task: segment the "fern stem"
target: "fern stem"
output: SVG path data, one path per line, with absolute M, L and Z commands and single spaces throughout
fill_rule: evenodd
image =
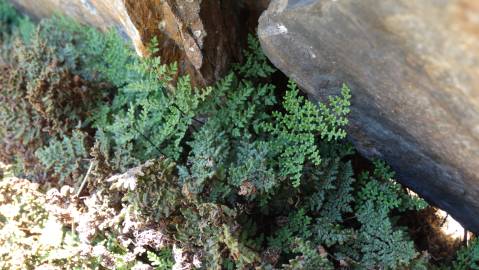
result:
M 185 117 L 187 116 L 186 113 L 181 110 L 176 104 L 172 104 L 172 106 L 179 110 L 181 114 Z M 198 123 L 203 125 L 204 124 L 206 123 L 204 122 L 199 120 L 193 117 L 192 116 L 192 120 L 196 121 Z
M 134 123 L 132 126 L 135 130 L 137 132 L 150 144 L 162 155 L 166 157 L 168 157 L 168 155 L 167 155 L 155 144 L 145 135 L 140 131 L 139 131 L 135 125 Z

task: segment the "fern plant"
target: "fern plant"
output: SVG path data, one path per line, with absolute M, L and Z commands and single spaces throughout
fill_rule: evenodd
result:
M 410 206 L 413 199 L 395 185 L 390 179 L 378 178 L 383 189 L 390 192 L 366 191 L 374 181 L 373 179 L 362 179 L 355 185 L 351 165 L 336 158 L 334 152 L 329 152 L 328 158 L 318 167 L 319 171 L 314 171 L 307 180 L 303 182 L 301 186 L 308 195 L 295 198 L 299 201 L 295 203 L 300 208 L 288 216 L 285 223 L 277 228 L 269 238 L 269 247 L 280 250 L 284 257 L 291 257 L 292 262 L 301 265 L 296 257 L 302 258 L 295 247 L 295 241 L 301 241 L 310 245 L 321 247 L 323 255 L 331 261 L 335 261 L 358 269 L 380 267 L 386 269 L 396 269 L 413 265 L 420 257 L 411 241 L 403 229 L 395 225 L 393 211 L 402 211 L 406 206 Z M 375 177 L 388 177 L 393 175 L 385 164 L 377 162 L 374 172 Z M 350 221 L 353 217 L 357 223 L 356 227 L 347 226 L 346 220 Z M 337 145 L 339 157 L 343 154 L 348 152 L 341 151 L 341 147 Z
M 342 127 L 348 123 L 346 117 L 349 112 L 349 107 L 350 89 L 344 84 L 341 97 L 330 98 L 331 108 L 320 102 L 319 109 L 312 103 L 299 96 L 297 87 L 294 82 L 290 82 L 284 98 L 283 106 L 286 112 L 273 112 L 274 121 L 260 124 L 259 127 L 266 132 L 271 133 L 274 137 L 272 143 L 274 148 L 280 153 L 281 173 L 284 176 L 290 177 L 294 186 L 299 187 L 304 165 L 308 161 L 317 166 L 321 163 L 321 159 L 317 145 L 317 136 L 328 141 L 344 138 L 346 134 Z
M 239 65 L 239 64 L 235 65 L 235 70 L 244 77 L 248 79 L 261 78 L 266 78 L 272 75 L 276 70 L 270 65 L 268 60 L 266 56 L 262 51 L 261 46 L 257 38 L 252 35 L 248 35 L 248 49 L 244 51 L 245 60 L 243 64 Z
M 177 72 L 176 64 L 167 65 L 161 64 L 159 57 L 153 57 L 157 42 L 153 39 L 151 47 L 151 56 L 141 59 L 132 55 L 128 50 L 120 49 L 106 59 L 108 65 L 100 68 L 104 76 L 114 80 L 118 90 L 113 100 L 109 103 L 103 105 L 99 113 L 92 118 L 95 127 L 99 128 L 110 137 L 113 144 L 117 146 L 132 145 L 131 156 L 143 162 L 148 159 L 162 154 L 174 159 L 179 158 L 182 148 L 182 141 L 193 120 L 200 102 L 204 100 L 211 88 L 206 88 L 201 90 L 193 89 L 188 76 L 180 77 L 175 84 L 172 80 Z M 122 66 L 128 66 L 128 73 L 112 72 L 108 67 L 118 65 L 118 59 L 122 59 Z
M 36 156 L 43 165 L 46 171 L 53 170 L 53 174 L 59 178 L 59 184 L 62 185 L 70 179 L 78 179 L 82 172 L 86 171 L 86 164 L 85 160 L 89 156 L 86 147 L 86 134 L 78 130 L 74 130 L 71 136 L 62 135 L 62 140 L 52 139 L 49 144 L 50 145 L 41 148 L 36 151 Z
M 10 46 L 3 46 L 4 50 L 8 56 L 4 58 L 5 64 L 2 68 L 5 72 L 0 76 L 2 86 L 0 90 L 0 100 L 4 105 L 0 110 L 0 136 L 1 140 L 0 149 L 0 156 L 4 162 L 16 164 L 17 170 L 30 179 L 41 181 L 47 178 L 41 167 L 35 154 L 37 149 L 47 146 L 51 140 L 62 139 L 63 134 L 70 134 L 81 123 L 80 128 L 86 130 L 90 124 L 85 119 L 94 113 L 100 100 L 104 98 L 110 89 L 108 84 L 97 79 L 90 65 L 94 62 L 101 62 L 100 52 L 84 48 L 94 39 L 102 37 L 98 31 L 80 25 L 70 20 L 58 17 L 43 21 L 36 26 L 26 20 L 21 19 L 24 23 L 11 32 Z M 72 172 L 65 172 L 62 178 Z M 62 156 L 56 157 L 61 162 Z
M 461 248 L 457 253 L 456 255 L 456 259 L 453 261 L 452 265 L 453 269 L 462 270 L 471 269 L 475 269 L 473 270 L 479 269 L 479 242 L 476 238 L 469 243 L 469 246 Z
M 2 33 L 2 37 L 0 41 L 2 41 L 9 36 L 15 27 L 15 26 L 19 24 L 22 16 L 18 16 L 18 14 L 16 10 L 12 7 L 10 3 L 4 0 L 3 0 L 1 1 L 0 2 L 0 33 Z
M 331 270 L 335 268 L 331 261 L 327 258 L 328 254 L 324 250 L 322 247 L 316 247 L 310 242 L 305 242 L 298 238 L 295 243 L 295 247 L 292 251 L 302 254 L 291 260 L 287 264 L 283 265 L 282 269 L 289 270 L 296 270 L 305 269 L 309 270 L 318 269 Z
M 394 229 L 392 222 L 389 218 L 386 208 L 375 209 L 372 202 L 368 201 L 357 213 L 358 221 L 362 223 L 362 227 L 359 231 L 358 238 L 355 244 L 361 255 L 357 258 L 363 266 L 368 268 L 378 266 L 387 269 L 396 269 L 402 266 L 406 266 L 415 258 L 419 255 L 415 250 L 414 243 L 408 239 L 404 231 L 400 229 Z
M 164 249 L 159 252 L 159 254 L 153 253 L 155 252 L 148 251 L 147 254 L 148 259 L 155 270 L 167 270 L 172 269 L 173 264 L 171 250 L 167 249 Z
M 210 269 L 220 269 L 227 258 L 233 259 L 238 267 L 245 268 L 258 261 L 258 257 L 256 253 L 242 243 L 238 234 L 233 228 L 237 227 L 235 219 L 236 211 L 224 205 L 204 202 L 193 196 L 185 189 L 179 189 L 178 183 L 173 173 L 174 163 L 163 157 L 158 160 L 148 162 L 141 166 L 130 169 L 127 173 L 113 177 L 107 181 L 112 182 L 111 188 L 127 191 L 123 201 L 130 204 L 150 218 L 162 224 L 174 235 L 175 243 L 178 247 L 195 255 L 200 260 L 203 268 Z M 227 250 L 221 249 L 224 245 Z
M 402 212 L 408 210 L 419 210 L 424 209 L 427 205 L 424 200 L 417 197 L 409 196 L 399 184 L 393 181 L 394 173 L 388 165 L 381 161 L 377 160 L 372 163 L 376 166 L 371 176 L 368 172 L 363 172 L 360 176 L 359 180 L 361 187 L 357 195 L 359 205 L 363 205 L 368 201 L 372 202 L 376 208 L 383 208 L 389 213 L 392 209 L 396 209 Z

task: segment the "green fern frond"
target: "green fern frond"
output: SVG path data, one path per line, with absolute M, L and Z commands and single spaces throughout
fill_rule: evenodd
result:
M 277 149 L 280 154 L 281 174 L 291 178 L 293 184 L 296 188 L 300 185 L 304 164 L 310 162 L 317 166 L 321 163 L 317 137 L 326 138 L 327 140 L 344 138 L 346 134 L 342 127 L 347 124 L 347 120 L 346 116 L 349 112 L 349 102 L 350 96 L 348 88 L 344 86 L 342 96 L 330 99 L 330 107 L 321 103 L 318 107 L 300 95 L 297 86 L 294 82 L 290 81 L 288 85 L 288 90 L 285 95 L 283 105 L 285 112 L 274 111 L 272 115 L 275 122 L 264 122 L 259 126 L 263 131 L 271 134 L 274 138 L 272 147 Z
M 47 171 L 48 170 L 52 169 L 54 173 L 60 180 L 60 185 L 68 179 L 81 176 L 81 172 L 85 172 L 86 167 L 84 159 L 88 158 L 88 152 L 85 143 L 86 134 L 78 130 L 74 130 L 72 136 L 63 136 L 62 140 L 53 139 L 48 146 L 38 149 L 35 154 Z M 78 181 L 81 179 L 77 178 L 72 180 Z
M 163 249 L 157 254 L 153 252 L 149 251 L 147 251 L 147 257 L 150 262 L 151 265 L 154 266 L 155 270 L 169 270 L 172 268 L 173 264 L 172 255 L 172 251 L 169 249 Z

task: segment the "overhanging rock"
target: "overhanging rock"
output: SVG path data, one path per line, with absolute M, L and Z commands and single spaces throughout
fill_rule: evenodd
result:
M 353 96 L 349 130 L 350 138 L 362 154 L 370 158 L 380 158 L 385 160 L 396 170 L 399 180 L 433 203 L 449 212 L 471 230 L 479 233 L 479 2 L 463 0 L 423 0 L 419 1 L 401 0 L 273 0 L 268 9 L 261 17 L 258 32 L 261 43 L 270 60 L 280 69 L 295 80 L 313 99 L 322 100 L 328 95 L 337 93 L 343 81 L 351 86 Z

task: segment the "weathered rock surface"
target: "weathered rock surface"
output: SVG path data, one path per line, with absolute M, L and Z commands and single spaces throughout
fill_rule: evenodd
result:
M 180 72 L 190 74 L 195 85 L 203 85 L 211 83 L 218 79 L 226 72 L 230 65 L 240 53 L 241 46 L 236 45 L 242 43 L 247 33 L 241 33 L 238 28 L 241 9 L 237 8 L 236 1 L 212 0 L 54 0 L 11 0 L 17 7 L 30 15 L 37 18 L 48 17 L 55 13 L 61 13 L 72 17 L 79 21 L 102 29 L 115 28 L 124 36 L 131 39 L 135 48 L 140 55 L 145 54 L 147 45 L 153 37 L 157 37 L 160 44 L 160 55 L 165 63 L 179 61 Z
M 343 81 L 351 86 L 353 96 L 349 130 L 351 139 L 363 155 L 371 158 L 378 157 L 385 160 L 397 171 L 399 180 L 438 206 L 446 210 L 471 230 L 479 233 L 479 2 L 464 0 L 361 0 L 273 0 L 268 9 L 261 17 L 258 31 L 262 45 L 272 62 L 289 76 L 296 80 L 311 97 L 321 100 L 327 95 L 336 93 Z

